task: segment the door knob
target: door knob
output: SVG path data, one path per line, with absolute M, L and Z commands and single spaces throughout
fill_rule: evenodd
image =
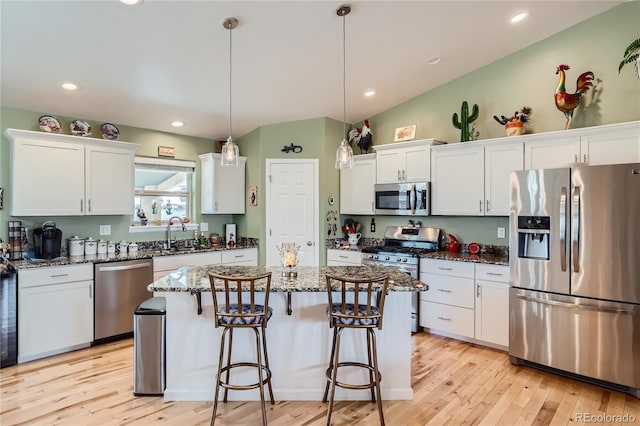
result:
M 306 244 L 308 245 L 306 246 L 312 246 L 313 243 L 310 241 L 309 240 Z

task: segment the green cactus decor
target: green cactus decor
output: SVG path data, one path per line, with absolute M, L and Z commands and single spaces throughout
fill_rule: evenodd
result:
M 479 109 L 477 104 L 473 104 L 473 110 L 471 115 L 469 115 L 468 110 L 468 105 L 467 101 L 463 101 L 461 109 L 460 119 L 458 118 L 458 114 L 454 113 L 452 118 L 452 122 L 455 127 L 461 130 L 461 137 L 460 141 L 465 142 L 471 140 L 469 129 L 469 125 L 476 120 L 479 114 Z

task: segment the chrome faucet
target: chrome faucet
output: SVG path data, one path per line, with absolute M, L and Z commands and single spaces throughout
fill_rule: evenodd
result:
M 167 249 L 171 249 L 172 247 L 171 234 L 171 228 L 172 220 L 174 219 L 178 219 L 182 227 L 182 231 L 184 232 L 187 230 L 185 225 L 183 221 L 180 217 L 176 216 L 172 216 L 169 220 L 168 222 L 167 233 Z

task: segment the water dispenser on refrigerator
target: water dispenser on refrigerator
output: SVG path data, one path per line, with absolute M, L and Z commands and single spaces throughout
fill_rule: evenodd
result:
M 546 216 L 518 216 L 518 257 L 523 258 L 527 258 L 543 260 L 549 260 L 550 221 L 550 217 Z

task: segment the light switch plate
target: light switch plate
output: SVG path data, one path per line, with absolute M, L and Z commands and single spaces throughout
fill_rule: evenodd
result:
M 109 225 L 100 225 L 99 230 L 100 235 L 111 235 L 111 226 Z
M 204 232 L 204 231 L 208 231 L 208 223 L 204 222 L 202 223 L 200 223 L 200 230 Z
M 505 228 L 503 227 L 498 227 L 497 230 L 497 238 L 505 238 Z

